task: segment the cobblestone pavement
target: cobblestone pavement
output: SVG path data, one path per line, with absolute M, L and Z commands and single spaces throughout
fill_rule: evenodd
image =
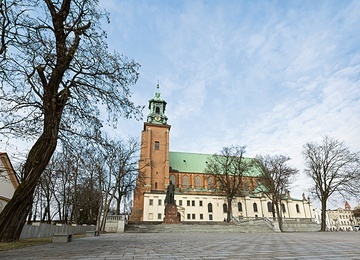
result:
M 75 238 L 71 243 L 52 243 L 0 252 L 0 259 L 360 259 L 360 232 L 351 232 L 321 233 L 317 232 L 301 233 L 199 233 L 192 232 L 188 233 L 131 233 L 107 234 L 96 237 Z

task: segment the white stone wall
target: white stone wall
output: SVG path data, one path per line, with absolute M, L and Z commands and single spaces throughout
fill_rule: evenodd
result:
M 224 196 L 189 195 L 188 195 L 175 195 L 175 198 L 179 213 L 181 214 L 181 221 L 223 221 L 228 216 L 223 210 L 223 204 L 227 202 Z M 265 197 L 235 197 L 232 202 L 232 216 L 241 218 L 272 217 L 272 211 L 269 212 L 267 205 L 270 200 Z M 144 194 L 144 202 L 143 221 L 163 221 L 165 204 L 164 205 L 165 194 Z M 286 200 L 281 202 L 285 205 L 285 212 L 282 212 L 284 218 L 313 218 L 312 207 L 311 203 L 305 200 Z M 210 202 L 212 206 L 212 212 L 208 212 L 208 205 Z M 239 201 L 242 205 L 242 210 L 238 211 L 238 205 Z M 254 209 L 254 203 L 256 203 L 257 212 Z M 296 205 L 298 205 L 299 213 L 297 210 Z

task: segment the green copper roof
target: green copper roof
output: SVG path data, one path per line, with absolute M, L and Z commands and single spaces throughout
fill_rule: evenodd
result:
M 155 95 L 151 100 L 150 98 L 149 102 L 155 101 L 156 102 L 161 102 L 165 104 L 167 103 L 159 96 L 161 95 L 159 91 L 159 84 L 157 84 L 157 92 L 156 90 Z
M 194 173 L 205 173 L 207 162 L 212 155 L 212 154 L 189 153 L 183 152 L 173 152 L 169 151 L 169 164 L 173 171 L 177 171 L 187 173 L 185 172 Z M 243 176 L 251 176 L 255 177 L 261 174 L 257 169 L 251 167 Z M 244 158 L 247 160 L 251 160 L 251 158 Z

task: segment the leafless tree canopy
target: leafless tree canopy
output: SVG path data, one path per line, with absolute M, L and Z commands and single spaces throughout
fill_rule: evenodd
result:
M 220 154 L 216 154 L 209 158 L 207 165 L 206 172 L 213 175 L 216 181 L 215 184 L 220 191 L 226 195 L 227 199 L 227 221 L 230 221 L 232 213 L 232 207 L 231 207 L 234 196 L 240 192 L 243 185 L 243 177 L 244 173 L 248 170 L 250 162 L 244 158 L 245 148 L 244 146 L 231 146 L 229 147 L 225 147 L 221 150 Z
M 284 196 L 293 178 L 298 172 L 298 170 L 292 167 L 287 165 L 290 158 L 282 155 L 267 155 L 263 156 L 256 156 L 256 164 L 258 168 L 262 173 L 261 177 L 259 179 L 259 187 L 263 187 L 263 192 L 272 202 L 273 217 L 275 217 L 275 212 L 277 216 L 280 230 L 282 231 L 282 217 L 280 211 L 280 206 L 281 200 Z
M 350 151 L 349 147 L 345 146 L 344 142 L 338 141 L 325 135 L 321 143 L 307 143 L 304 147 L 303 154 L 305 161 L 306 168 L 305 173 L 312 179 L 313 183 L 312 191 L 322 204 L 322 217 L 321 230 L 325 232 L 326 224 L 325 220 L 326 212 L 326 204 L 331 195 L 339 194 L 345 197 L 346 195 L 359 196 L 360 164 L 359 152 L 354 153 Z
M 0 79 L 0 134 L 4 136 L 36 140 L 29 153 L 23 168 L 23 181 L 0 215 L 0 241 L 10 241 L 18 239 L 27 214 L 31 207 L 33 195 L 36 185 L 56 148 L 59 136 L 64 139 L 74 134 L 96 140 L 101 136 L 102 116 L 107 114 L 108 123 L 115 123 L 120 116 L 140 118 L 142 107 L 136 106 L 131 100 L 130 86 L 137 83 L 139 64 L 116 52 L 109 52 L 106 42 L 106 33 L 101 27 L 102 20 L 108 22 L 108 14 L 100 9 L 97 0 L 62 0 L 58 1 L 46 0 L 1 0 L 0 17 L 1 28 Z
M 113 214 L 119 215 L 127 210 L 125 203 L 130 202 L 130 198 L 135 187 L 135 183 L 138 170 L 138 159 L 139 143 L 134 137 L 127 140 L 111 140 L 104 137 L 105 143 L 88 143 L 82 142 L 78 137 L 76 145 L 76 150 L 72 147 L 63 147 L 61 151 L 55 152 L 45 171 L 42 174 L 34 194 L 34 200 L 31 211 L 28 216 L 28 222 L 35 221 L 50 222 L 55 221 L 66 224 L 91 224 L 98 225 L 98 230 L 104 230 L 106 222 L 106 215 Z
M 83 134 L 94 135 L 101 122 L 99 118 L 100 112 L 99 107 L 106 109 L 110 113 L 108 119 L 115 122 L 119 116 L 132 117 L 141 117 L 141 108 L 134 105 L 129 99 L 131 94 L 129 87 L 137 81 L 139 64 L 116 52 L 110 53 L 107 48 L 105 31 L 100 28 L 100 18 L 107 18 L 107 14 L 97 7 L 97 1 L 79 1 L 75 0 L 53 1 L 21 1 L 27 4 L 15 14 L 13 10 L 14 1 L 2 1 L 2 23 L 4 24 L 2 36 L 2 47 L 7 53 L 6 57 L 2 55 L 1 68 L 4 72 L 1 74 L 0 97 L 1 102 L 0 113 L 1 118 L 0 133 L 4 135 L 14 134 L 18 137 L 33 138 L 40 135 L 43 130 L 44 117 L 49 106 L 59 106 L 57 113 L 63 117 L 60 127 L 61 131 Z

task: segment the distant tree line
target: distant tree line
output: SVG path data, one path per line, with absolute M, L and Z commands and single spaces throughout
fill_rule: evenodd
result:
M 69 224 L 90 224 L 97 225 L 99 230 L 104 230 L 106 222 L 106 215 L 111 214 L 119 215 L 125 213 L 129 214 L 133 191 L 138 171 L 139 142 L 134 138 L 130 138 L 127 140 L 122 140 L 116 141 L 103 139 L 103 143 L 91 144 L 91 145 L 80 142 L 76 144 L 67 145 L 63 145 L 60 151 L 55 152 L 40 179 L 34 193 L 33 202 L 27 218 L 28 222 L 40 221 L 50 223 L 55 222 Z

